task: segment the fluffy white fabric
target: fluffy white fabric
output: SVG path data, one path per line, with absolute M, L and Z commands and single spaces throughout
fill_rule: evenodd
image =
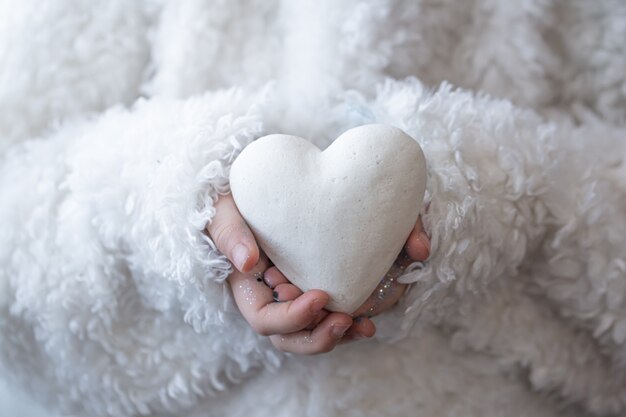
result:
M 626 129 L 626 4 L 618 1 L 471 1 L 460 4 L 452 1 L 191 1 L 95 2 L 75 0 L 0 2 L 0 365 L 3 374 L 59 413 L 78 416 L 409 415 L 485 416 L 623 415 L 626 411 Z M 422 218 L 432 240 L 432 254 L 426 265 L 413 267 L 402 279 L 413 285 L 397 307 L 374 319 L 379 329 L 375 340 L 345 345 L 326 355 L 305 358 L 280 353 L 250 329 L 235 307 L 225 281 L 231 267 L 202 230 L 214 214 L 213 201 L 227 190 L 229 166 L 243 147 L 264 134 L 280 132 L 309 137 L 322 148 L 345 129 L 370 122 L 398 125 L 418 140 L 429 163 L 428 204 Z

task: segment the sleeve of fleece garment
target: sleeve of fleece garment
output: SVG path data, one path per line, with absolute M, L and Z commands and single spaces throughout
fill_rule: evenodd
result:
M 164 410 L 176 412 L 242 378 L 259 367 L 277 367 L 281 358 L 264 337 L 257 336 L 241 318 L 224 283 L 231 266 L 205 235 L 204 227 L 214 214 L 213 203 L 219 193 L 227 192 L 230 163 L 247 143 L 262 134 L 261 110 L 264 94 L 246 96 L 232 89 L 183 101 L 150 100 L 137 103 L 131 111 L 114 108 L 95 120 L 64 126 L 50 136 L 13 145 L 0 159 L 0 360 L 3 370 L 30 385 L 30 391 L 60 402 L 63 412 L 91 415 L 125 416 Z
M 563 318 L 588 331 L 623 362 L 625 355 L 626 303 L 620 295 L 626 282 L 625 270 L 626 236 L 618 232 L 626 222 L 626 174 L 624 130 L 597 122 L 586 126 L 547 123 L 531 111 L 517 108 L 509 102 L 454 89 L 445 84 L 435 91 L 426 90 L 416 79 L 390 81 L 380 87 L 376 96 L 370 101 L 352 93 L 347 106 L 361 118 L 357 123 L 375 122 L 396 125 L 415 137 L 425 152 L 429 172 L 423 221 L 431 237 L 431 255 L 423 268 L 407 272 L 401 279 L 414 284 L 397 308 L 381 321 L 379 332 L 390 337 L 401 337 L 418 323 L 438 321 L 459 313 L 465 301 L 488 295 L 493 284 L 533 271 L 529 285 L 539 286 Z
M 491 354 L 523 370 L 534 390 L 554 393 L 597 414 L 622 414 L 626 408 L 626 394 L 623 383 L 626 376 L 626 233 L 626 135 L 625 128 L 590 119 L 583 125 L 545 122 L 532 111 L 517 108 L 509 102 L 443 86 L 435 91 L 425 90 L 417 80 L 390 81 L 380 88 L 376 97 L 369 101 L 353 95 L 350 106 L 368 120 L 396 125 L 411 134 L 423 147 L 429 168 L 424 226 L 431 235 L 431 256 L 423 268 L 410 271 L 399 280 L 413 284 L 398 306 L 377 318 L 378 335 L 397 340 L 424 323 L 443 322 L 453 335 L 451 343 Z
M 399 304 L 378 327 L 380 336 L 395 338 L 402 337 L 417 324 L 442 320 L 460 310 L 462 300 L 485 291 L 494 281 L 517 270 L 545 232 L 546 204 L 535 196 L 548 186 L 547 172 L 553 161 L 555 151 L 554 128 L 545 124 L 533 112 L 520 110 L 507 101 L 493 99 L 443 85 L 436 90 L 426 89 L 416 78 L 403 81 L 389 81 L 380 86 L 374 99 L 367 100 L 354 96 L 361 113 L 371 120 L 398 126 L 415 138 L 424 150 L 428 169 L 427 187 L 422 217 L 425 228 L 431 238 L 431 255 L 422 268 L 408 271 L 399 280 L 413 284 Z

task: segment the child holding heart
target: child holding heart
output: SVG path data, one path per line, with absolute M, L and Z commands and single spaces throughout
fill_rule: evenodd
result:
M 10 378 L 63 415 L 121 417 L 294 416 L 591 416 L 626 415 L 626 96 L 625 1 L 508 1 L 442 2 L 437 0 L 325 1 L 111 1 L 0 1 L 0 314 L 0 379 Z M 373 270 L 372 289 L 408 239 L 395 265 L 370 299 L 347 314 L 332 312 L 328 293 L 304 287 L 284 265 L 277 269 L 258 248 L 271 252 L 242 201 L 229 197 L 231 167 L 247 148 L 271 133 L 298 134 L 323 149 L 349 128 L 375 123 L 398 127 L 417 141 L 428 159 L 427 212 L 422 212 L 423 228 L 415 211 L 409 218 L 390 211 L 405 229 L 385 262 L 353 263 L 344 270 L 363 265 Z M 376 331 L 374 339 L 314 357 L 281 353 L 317 354 Z M 0 415 L 34 415 L 6 410 L 0 382 Z M 422 269 L 405 268 L 409 262 L 429 258 Z M 327 257 L 312 254 L 308 259 L 326 266 Z M 396 208 L 403 192 L 390 197 Z M 294 201 L 288 194 L 265 194 Z
M 374 336 L 376 329 L 370 317 L 381 313 L 394 305 L 402 295 L 406 286 L 394 280 L 400 271 L 413 261 L 425 261 L 429 254 L 429 241 L 420 219 L 410 234 L 402 254 L 397 259 L 398 268 L 393 268 L 383 279 L 373 295 L 352 315 L 323 310 L 330 298 L 322 290 L 310 290 L 304 293 L 290 283 L 276 266 L 271 266 L 267 257 L 260 251 L 252 233 L 236 207 L 231 194 L 221 196 L 215 205 L 216 214 L 207 228 L 218 249 L 228 257 L 236 268 L 228 279 L 236 303 L 244 317 L 258 333 L 269 336 L 273 345 L 283 351 L 302 354 L 313 354 L 331 351 L 338 343 Z M 378 302 L 377 293 L 382 290 L 386 297 Z

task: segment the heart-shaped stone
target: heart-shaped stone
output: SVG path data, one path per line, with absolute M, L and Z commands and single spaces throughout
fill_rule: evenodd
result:
M 345 132 L 323 152 L 305 139 L 295 136 L 275 134 L 259 138 L 244 149 L 231 167 L 230 184 L 234 199 L 242 215 L 249 225 L 262 249 L 291 282 L 302 290 L 319 289 L 326 291 L 332 298 L 326 308 L 331 310 L 352 313 L 366 300 L 392 265 L 416 222 L 422 204 L 426 182 L 426 168 L 424 156 L 416 141 L 399 129 L 385 125 L 364 125 Z

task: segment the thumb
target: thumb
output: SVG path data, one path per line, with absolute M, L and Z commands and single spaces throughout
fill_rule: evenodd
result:
M 246 272 L 256 265 L 259 259 L 259 250 L 254 237 L 252 233 L 236 206 L 231 194 L 220 196 L 218 200 L 215 204 L 216 214 L 207 226 L 207 231 L 219 250 L 231 261 L 240 272 Z

